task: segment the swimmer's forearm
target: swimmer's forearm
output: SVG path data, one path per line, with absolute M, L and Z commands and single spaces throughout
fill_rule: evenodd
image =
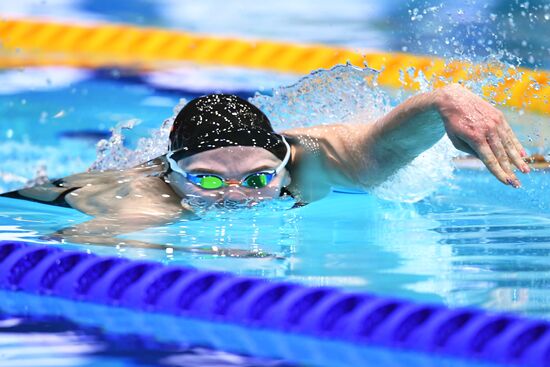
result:
M 407 164 L 420 154 L 431 147 L 445 135 L 445 127 L 439 111 L 439 104 L 436 92 L 430 92 L 414 96 L 405 101 L 375 123 L 372 130 L 374 145 L 372 149 L 373 159 L 386 169 L 394 170 Z

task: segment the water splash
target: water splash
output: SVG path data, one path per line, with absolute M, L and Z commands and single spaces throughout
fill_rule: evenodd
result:
M 359 117 L 364 121 L 373 121 L 391 110 L 390 96 L 377 86 L 378 71 L 367 67 L 361 68 L 348 64 L 346 65 L 338 65 L 328 70 L 321 69 L 313 72 L 292 85 L 275 88 L 272 95 L 263 95 L 258 93 L 250 100 L 265 113 L 271 120 L 276 130 L 299 127 L 306 127 L 322 124 L 355 120 Z
M 374 189 L 373 193 L 382 198 L 388 200 L 413 203 L 418 201 L 426 197 L 435 191 L 442 185 L 449 181 L 453 175 L 454 167 L 452 163 L 452 159 L 459 154 L 446 135 L 431 148 L 420 155 L 416 158 L 408 165 L 404 167 L 397 172 L 385 182 Z
M 121 169 L 127 167 L 129 163 L 132 159 L 131 150 L 124 146 L 124 142 L 125 138 L 124 133 L 125 130 L 131 130 L 140 123 L 140 120 L 134 119 L 121 122 L 111 129 L 111 136 L 108 140 L 104 139 L 100 140 L 96 145 L 97 159 L 90 168 L 90 170 L 98 170 Z
M 450 60 L 455 59 L 468 60 L 477 62 L 493 55 L 499 55 L 502 60 L 517 66 L 522 65 L 530 67 L 548 67 L 548 30 L 550 26 L 547 17 L 550 7 L 545 1 L 526 1 L 492 2 L 473 0 L 458 2 L 438 2 L 430 0 L 414 0 L 406 3 L 408 12 L 396 13 L 397 20 L 402 26 L 395 30 L 400 37 L 401 51 L 422 54 L 436 55 Z
M 78 146 L 75 145 L 74 150 L 66 149 L 59 149 L 59 147 L 38 145 L 28 141 L 19 142 L 17 141 L 8 141 L 0 144 L 0 157 L 2 157 L 2 164 L 0 168 L 0 192 L 5 192 L 35 185 L 46 182 L 49 178 L 62 177 L 71 172 L 81 172 L 86 169 L 87 165 L 86 163 L 93 159 L 93 155 L 89 156 L 86 152 L 77 152 Z
M 116 127 L 112 129 L 112 136 L 108 139 L 101 140 L 97 145 L 97 158 L 88 170 L 93 171 L 115 169 L 123 169 L 132 167 L 162 155 L 166 153 L 168 149 L 169 134 L 175 118 L 177 114 L 187 102 L 185 99 L 181 99 L 178 104 L 174 107 L 172 116 L 165 120 L 163 122 L 159 129 L 153 131 L 150 137 L 139 139 L 136 149 L 131 149 L 124 146 L 125 137 L 125 133 L 132 130 L 141 121 L 134 119 L 119 123 Z

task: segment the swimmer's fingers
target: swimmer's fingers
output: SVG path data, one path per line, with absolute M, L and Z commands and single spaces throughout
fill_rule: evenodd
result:
M 519 181 L 513 171 L 510 162 L 507 148 L 510 148 L 504 146 L 503 142 L 497 132 L 492 132 L 487 137 L 487 142 L 502 171 L 506 174 L 506 183 L 511 184 L 515 187 L 519 186 Z
M 476 152 L 479 158 L 485 165 L 493 175 L 503 183 L 509 185 L 514 184 L 500 165 L 498 160 L 488 143 L 485 143 L 472 147 Z M 518 186 L 519 188 L 519 181 Z M 516 185 L 513 186 L 516 187 Z
M 500 130 L 503 136 L 510 140 L 510 141 L 516 149 L 522 158 L 527 156 L 527 154 L 523 146 L 520 142 L 516 135 L 513 131 L 508 123 L 505 119 L 503 114 L 500 114 L 501 129 Z
M 529 173 L 530 169 L 528 165 L 524 162 L 523 158 L 527 157 L 527 153 L 526 153 L 525 149 L 507 122 L 505 120 L 504 127 L 504 134 L 511 142 L 515 146 L 517 153 L 518 151 L 519 159 L 516 155 L 513 159 L 514 164 L 524 173 Z
M 522 158 L 527 156 L 526 150 L 520 142 L 516 135 L 512 130 L 510 126 L 506 123 L 505 127 L 507 131 L 510 138 L 514 144 L 519 153 Z
M 499 130 L 499 135 L 506 152 L 511 163 L 515 165 L 520 171 L 527 174 L 530 170 L 527 164 L 523 161 L 522 157 L 524 154 L 524 150 L 521 144 L 517 139 L 515 135 L 507 123 L 503 123 L 503 128 Z

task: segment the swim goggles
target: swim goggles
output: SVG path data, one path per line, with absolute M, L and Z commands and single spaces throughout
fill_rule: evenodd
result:
M 189 181 L 202 189 L 211 190 L 219 189 L 231 185 L 235 185 L 250 188 L 262 188 L 268 185 L 273 179 L 287 164 L 290 158 L 290 146 L 282 135 L 282 140 L 286 147 L 287 151 L 283 160 L 279 166 L 275 169 L 256 172 L 248 175 L 239 181 L 240 180 L 229 180 L 214 174 L 193 174 L 183 170 L 172 157 L 175 152 L 169 152 L 166 156 L 167 160 L 172 171 L 179 173 Z

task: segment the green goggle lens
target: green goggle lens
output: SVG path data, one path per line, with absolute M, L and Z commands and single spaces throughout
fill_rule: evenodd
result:
M 259 174 L 251 175 L 245 179 L 244 183 L 247 187 L 256 188 L 260 188 L 265 187 L 268 183 L 268 175 L 264 174 L 265 173 L 261 173 Z
M 201 188 L 209 190 L 218 189 L 226 185 L 223 179 L 219 177 L 211 175 L 205 175 L 203 176 L 196 176 L 196 179 L 194 179 L 194 183 L 201 187 Z M 264 173 L 258 173 L 249 176 L 245 178 L 242 185 L 251 188 L 262 188 L 268 185 L 272 178 L 274 174 Z
M 199 184 L 202 188 L 207 189 L 216 189 L 221 188 L 224 184 L 223 180 L 218 177 L 214 176 L 201 176 L 200 179 Z

